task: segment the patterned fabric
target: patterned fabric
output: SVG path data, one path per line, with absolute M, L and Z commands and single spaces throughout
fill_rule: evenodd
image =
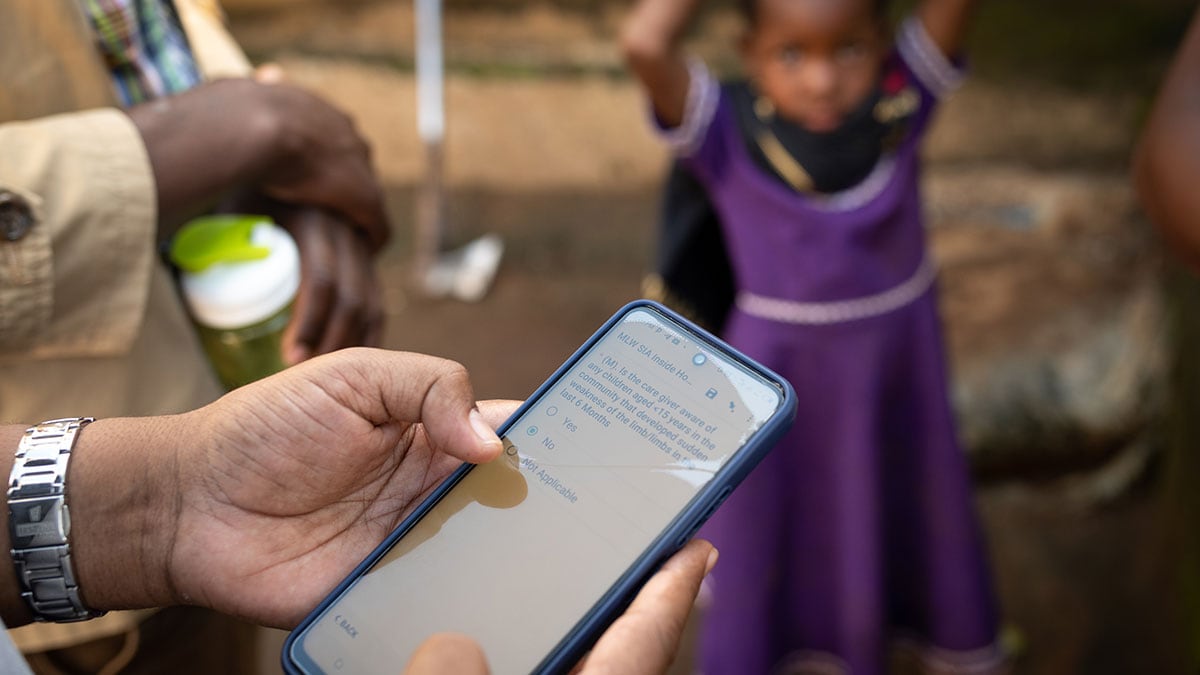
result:
M 173 3 L 169 0 L 79 0 L 96 33 L 98 47 L 111 71 L 120 97 L 124 104 L 131 105 L 188 89 L 199 83 L 201 78 Z

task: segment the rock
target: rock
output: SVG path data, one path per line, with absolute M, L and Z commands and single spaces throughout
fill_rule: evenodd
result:
M 1123 175 L 1092 175 L 991 166 L 972 169 L 934 167 L 928 178 L 933 246 L 943 268 L 941 282 L 942 304 L 954 372 L 954 398 L 963 437 L 975 466 L 984 474 L 1047 474 L 1099 465 L 1136 438 L 1162 414 L 1165 377 L 1166 332 L 1160 287 L 1160 256 Z

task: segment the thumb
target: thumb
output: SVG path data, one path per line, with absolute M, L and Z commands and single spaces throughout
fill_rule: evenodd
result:
M 329 392 L 343 406 L 376 425 L 400 422 L 409 424 L 420 423 L 432 447 L 463 461 L 482 463 L 495 458 L 502 450 L 502 442 L 477 408 L 467 370 L 458 363 L 426 355 L 367 348 L 347 348 L 302 363 L 292 368 L 301 371 L 320 389 Z
M 464 635 L 452 633 L 441 633 L 428 638 L 418 648 L 404 671 L 404 675 L 486 675 L 490 672 L 481 648 L 475 641 Z

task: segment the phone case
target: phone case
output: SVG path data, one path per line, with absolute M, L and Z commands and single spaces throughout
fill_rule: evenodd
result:
M 761 460 L 794 421 L 797 405 L 792 387 L 786 380 L 660 303 L 649 300 L 638 300 L 627 304 L 611 317 L 558 368 L 513 414 L 497 431 L 502 436 L 537 402 L 604 336 L 628 313 L 639 308 L 649 308 L 685 328 L 696 339 L 715 351 L 726 354 L 779 389 L 781 401 L 776 413 L 759 428 L 745 445 L 721 468 L 713 479 L 699 492 L 642 554 L 579 621 L 532 672 L 539 673 L 560 673 L 569 671 L 598 639 L 606 628 L 618 618 L 650 576 L 672 555 L 686 544 L 733 490 Z M 386 553 L 435 505 L 475 467 L 465 463 L 453 473 L 358 565 L 286 638 L 281 657 L 284 671 L 289 674 L 302 675 L 308 673 L 291 657 L 295 643 L 310 625 Z

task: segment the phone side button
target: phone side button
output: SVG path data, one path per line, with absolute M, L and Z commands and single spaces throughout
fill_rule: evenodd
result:
M 681 537 L 677 540 L 675 548 L 678 549 L 683 547 L 696 533 L 699 529 L 712 515 L 721 505 L 733 490 L 733 486 L 726 486 L 721 491 L 713 502 L 689 529 L 686 534 Z

